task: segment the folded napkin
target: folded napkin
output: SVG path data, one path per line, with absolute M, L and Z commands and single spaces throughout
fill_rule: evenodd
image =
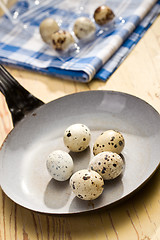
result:
M 158 14 L 160 9 L 160 1 L 152 0 L 108 0 L 106 3 L 114 12 L 116 16 L 115 21 L 110 24 L 108 28 L 97 28 L 96 39 L 80 44 L 80 50 L 74 51 L 67 53 L 58 53 L 52 49 L 42 41 L 39 32 L 39 25 L 41 21 L 47 17 L 53 17 L 61 26 L 61 28 L 72 31 L 74 21 L 81 16 L 92 17 L 95 9 L 100 5 L 104 4 L 106 1 L 80 0 L 42 0 L 44 1 L 21 0 L 16 3 L 10 11 L 6 11 L 6 13 L 0 20 L 0 63 L 11 64 L 20 67 L 31 69 L 63 78 L 69 79 L 82 82 L 89 82 L 95 77 L 105 81 L 114 71 L 125 58 L 152 23 Z

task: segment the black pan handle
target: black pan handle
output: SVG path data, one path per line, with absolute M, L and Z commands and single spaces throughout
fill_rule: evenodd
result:
M 6 99 L 7 104 L 12 116 L 13 125 L 15 126 L 17 122 L 19 122 L 27 113 L 44 104 L 43 102 L 35 97 L 20 85 L 14 77 L 1 65 L 0 66 L 0 90 L 5 97 Z

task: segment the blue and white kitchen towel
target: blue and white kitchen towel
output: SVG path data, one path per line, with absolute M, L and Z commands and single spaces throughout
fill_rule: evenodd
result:
M 116 16 L 115 21 L 106 28 L 101 28 L 97 27 L 96 38 L 89 42 L 76 43 L 78 47 L 67 53 L 58 53 L 52 49 L 42 41 L 39 32 L 39 25 L 41 21 L 47 17 L 53 17 L 58 23 L 62 29 L 72 31 L 73 24 L 76 19 L 81 16 L 87 16 L 92 18 L 94 10 L 99 6 L 106 3 L 105 1 L 81 0 L 38 0 L 34 1 L 30 0 L 20 0 L 13 6 L 11 10 L 5 9 L 5 15 L 0 20 L 0 62 L 34 70 L 60 77 L 66 79 L 83 82 L 90 82 L 94 77 L 106 81 L 141 38 L 146 31 L 160 12 L 160 1 L 154 0 L 108 0 L 106 4 L 113 10 Z M 0 6 L 3 7 L 2 1 L 0 0 Z

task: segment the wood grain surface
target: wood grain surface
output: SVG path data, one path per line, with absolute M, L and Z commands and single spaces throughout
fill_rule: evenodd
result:
M 150 180 L 143 188 L 128 199 L 114 207 L 109 209 L 104 208 L 97 211 L 87 213 L 72 215 L 49 215 L 37 213 L 26 209 L 16 204 L 11 200 L 0 189 L 0 240 L 92 240 L 160 240 L 160 179 L 159 168 Z M 89 90 L 115 90 L 132 94 L 141 98 L 149 103 L 160 113 L 160 18 L 159 16 L 152 26 L 126 59 L 110 78 L 106 83 L 94 79 L 89 84 L 77 83 L 48 76 L 33 72 L 23 70 L 19 70 L 8 67 L 9 72 L 28 90 L 37 97 L 46 103 L 59 97 L 72 93 Z M 5 138 L 12 128 L 12 124 L 11 117 L 6 104 L 5 99 L 0 93 L 0 144 L 2 144 Z

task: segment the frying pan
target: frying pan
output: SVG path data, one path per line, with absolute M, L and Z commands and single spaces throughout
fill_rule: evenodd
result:
M 108 207 L 129 196 L 141 187 L 149 180 L 158 167 L 159 163 L 160 150 L 159 146 L 160 138 L 160 116 L 154 108 L 141 99 L 125 93 L 113 91 L 90 91 L 82 92 L 65 96 L 46 104 L 34 97 L 28 92 L 1 66 L 0 69 L 0 89 L 5 96 L 12 115 L 14 127 L 6 139 L 0 152 L 0 183 L 3 190 L 13 201 L 26 208 L 40 212 L 54 214 L 66 214 L 84 212 L 107 206 Z M 90 160 L 93 156 L 92 150 L 95 139 L 104 131 L 108 129 L 114 129 L 120 131 L 123 135 L 125 139 L 125 146 L 122 154 L 125 164 L 125 168 L 122 174 L 114 180 L 106 181 L 103 194 L 94 201 L 86 201 L 79 199 L 72 193 L 69 185 L 69 181 L 59 182 L 51 178 L 46 169 L 46 158 L 51 151 L 58 149 L 68 151 L 63 142 L 63 131 L 70 125 L 76 123 L 82 123 L 86 125 L 90 128 L 92 135 L 90 146 L 84 151 L 80 153 L 76 153 L 68 152 L 72 156 L 74 163 L 74 173 L 78 170 L 87 168 Z

